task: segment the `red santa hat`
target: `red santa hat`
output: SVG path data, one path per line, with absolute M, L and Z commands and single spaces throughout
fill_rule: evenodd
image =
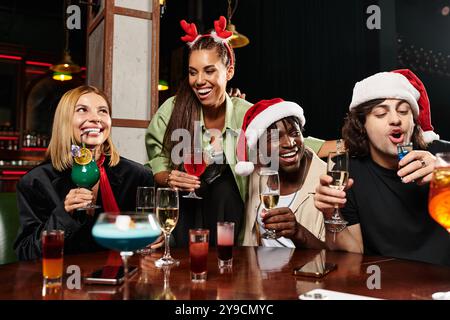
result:
M 285 101 L 280 98 L 276 98 L 269 100 L 261 100 L 248 109 L 244 117 L 241 132 L 238 139 L 237 148 L 237 153 L 238 163 L 236 164 L 235 173 L 241 176 L 246 176 L 252 173 L 254 169 L 254 165 L 248 158 L 248 149 L 256 149 L 257 142 L 261 135 L 274 123 L 284 118 L 291 116 L 297 117 L 300 121 L 301 126 L 304 126 L 305 120 L 303 109 L 297 104 L 293 102 Z
M 402 69 L 389 72 L 381 72 L 373 75 L 355 84 L 351 103 L 348 110 L 350 110 L 357 106 L 370 100 L 388 98 L 405 100 L 411 107 L 413 113 L 424 132 L 423 134 L 424 140 L 428 143 L 440 137 L 434 132 L 431 124 L 430 105 L 427 93 L 423 84 L 417 76 L 413 72 L 408 69 Z
M 421 127 L 423 131 L 423 135 L 425 142 L 429 143 L 440 138 L 438 134 L 435 133 L 431 121 L 431 116 L 430 103 L 427 92 L 423 83 L 411 70 L 407 69 L 400 69 L 398 70 L 393 70 L 392 72 L 401 74 L 408 79 L 408 80 L 419 92 L 420 96 L 417 102 L 418 102 L 419 111 L 418 122 Z

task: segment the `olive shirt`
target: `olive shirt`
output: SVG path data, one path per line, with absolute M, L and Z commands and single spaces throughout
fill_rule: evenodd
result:
M 235 153 L 238 134 L 242 126 L 243 119 L 246 112 L 252 105 L 250 102 L 236 97 L 230 97 L 227 93 L 226 100 L 225 125 L 222 131 L 223 139 L 223 143 L 226 159 L 229 164 L 243 201 L 245 202 L 247 194 L 247 177 L 242 177 L 235 174 L 235 167 L 237 161 Z M 148 156 L 150 160 L 147 164 L 152 169 L 153 175 L 163 171 L 170 171 L 169 159 L 162 152 L 162 145 L 165 132 L 173 110 L 175 97 L 171 97 L 163 103 L 153 117 L 147 130 L 146 135 L 146 145 Z M 316 153 L 319 151 L 324 141 L 316 138 L 306 137 L 303 142 Z M 206 130 L 203 119 L 203 114 L 200 112 L 200 124 L 204 134 Z M 203 147 L 208 146 L 207 136 L 203 134 Z
M 227 163 L 229 164 L 241 196 L 244 202 L 247 190 L 247 181 L 246 177 L 241 177 L 236 174 L 234 169 L 237 162 L 235 150 L 239 131 L 242 125 L 243 119 L 246 112 L 252 105 L 251 103 L 236 97 L 231 98 L 226 94 L 226 101 L 225 124 L 222 131 L 224 151 Z M 146 145 L 148 156 L 150 160 L 147 164 L 151 167 L 154 175 L 163 171 L 170 171 L 169 159 L 162 152 L 162 146 L 164 135 L 172 113 L 174 105 L 174 97 L 171 97 L 163 103 L 155 114 L 147 130 L 146 137 Z M 206 130 L 203 119 L 203 114 L 200 112 L 200 124 L 204 133 Z M 206 140 L 206 135 L 203 134 L 203 148 L 210 142 Z

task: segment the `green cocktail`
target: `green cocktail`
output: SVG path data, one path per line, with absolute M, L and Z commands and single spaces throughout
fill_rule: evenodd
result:
M 79 147 L 75 147 L 72 151 L 74 154 L 74 159 L 72 167 L 71 176 L 72 181 L 80 188 L 85 188 L 91 190 L 100 179 L 100 171 L 94 158 L 91 151 L 84 147 L 80 149 Z M 101 207 L 92 203 L 85 207 L 76 209 L 79 210 L 83 210 L 100 208 Z
M 100 177 L 100 172 L 96 163 L 93 159 L 92 161 L 85 165 L 81 165 L 74 162 L 72 169 L 71 176 L 73 182 L 79 187 L 90 189 L 99 181 Z

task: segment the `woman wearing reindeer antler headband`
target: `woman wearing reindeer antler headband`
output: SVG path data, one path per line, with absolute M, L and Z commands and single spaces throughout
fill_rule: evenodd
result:
M 151 121 L 146 136 L 146 144 L 152 170 L 156 181 L 161 186 L 167 186 L 184 191 L 194 191 L 202 200 L 181 198 L 179 221 L 173 233 L 177 246 L 186 246 L 188 242 L 188 229 L 194 227 L 204 227 L 210 229 L 211 243 L 216 243 L 216 221 L 233 221 L 237 230 L 241 229 L 244 212 L 244 200 L 246 196 L 247 178 L 236 176 L 234 169 L 236 162 L 235 150 L 237 131 L 241 127 L 244 114 L 252 104 L 239 98 L 229 96 L 226 92 L 227 82 L 232 79 L 235 69 L 235 59 L 233 50 L 227 41 L 233 33 L 225 30 L 226 20 L 223 16 L 214 23 L 214 30 L 206 34 L 198 34 L 195 24 L 181 21 L 181 26 L 186 33 L 181 39 L 187 43 L 189 48 L 189 75 L 181 84 L 175 97 L 169 98 L 159 109 Z M 197 125 L 198 134 L 197 146 L 208 152 L 210 163 L 205 172 L 201 175 L 201 179 L 183 172 L 179 152 L 174 152 L 178 148 L 180 141 L 171 141 L 172 134 L 177 135 L 189 132 L 187 147 L 192 147 Z M 176 131 L 182 128 L 186 131 Z

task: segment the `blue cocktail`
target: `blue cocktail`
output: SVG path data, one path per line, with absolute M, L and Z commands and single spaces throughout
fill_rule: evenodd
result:
M 156 220 L 154 214 L 148 214 L 122 213 L 118 214 L 114 213 L 101 213 L 92 230 L 92 234 L 97 243 L 102 246 L 110 249 L 120 251 L 124 266 L 125 275 L 127 275 L 128 269 L 127 258 L 133 255 L 133 251 L 144 248 L 156 240 L 161 233 L 160 227 Z

